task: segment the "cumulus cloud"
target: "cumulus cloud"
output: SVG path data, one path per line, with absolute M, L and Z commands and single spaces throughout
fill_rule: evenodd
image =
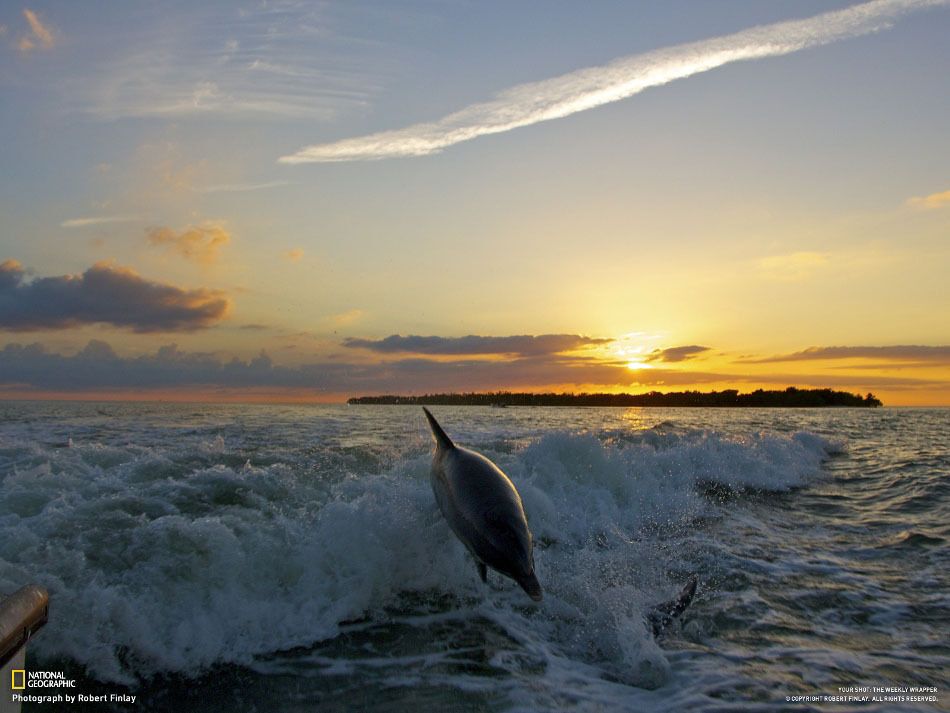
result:
M 691 359 L 701 353 L 709 351 L 710 347 L 695 345 L 688 345 L 663 349 L 656 349 L 643 359 L 647 362 L 680 362 Z
M 859 358 L 898 362 L 914 362 L 940 364 L 950 364 L 950 346 L 894 345 L 896 346 L 846 346 L 812 347 L 793 353 L 757 359 L 745 359 L 743 363 L 763 363 L 849 359 Z
M 20 51 L 25 53 L 37 49 L 49 49 L 53 47 L 55 43 L 53 31 L 43 23 L 37 13 L 27 8 L 23 10 L 23 15 L 29 27 L 29 33 L 21 36 L 17 43 L 17 47 Z
M 489 101 L 472 105 L 436 121 L 334 142 L 309 146 L 279 160 L 286 163 L 326 162 L 380 159 L 433 154 L 457 143 L 563 117 L 630 97 L 648 88 L 662 85 L 734 62 L 783 55 L 880 30 L 905 13 L 931 6 L 944 4 L 947 0 L 873 0 L 841 10 L 823 13 L 803 20 L 793 20 L 752 28 L 729 35 L 617 59 L 605 65 L 583 69 L 551 79 L 520 85 L 501 92 Z
M 403 336 L 396 334 L 377 340 L 350 338 L 344 340 L 343 345 L 350 348 L 365 349 L 380 353 L 409 353 L 433 355 L 487 355 L 514 354 L 524 356 L 560 353 L 584 347 L 609 343 L 611 339 L 597 338 L 567 334 L 521 335 L 500 337 L 471 335 L 460 337 L 421 336 L 413 335 Z
M 146 230 L 146 236 L 149 243 L 154 246 L 164 246 L 188 260 L 205 265 L 210 265 L 217 261 L 220 249 L 229 243 L 231 239 L 229 232 L 219 223 L 207 222 L 200 225 L 187 227 L 179 232 L 167 227 L 154 227 Z
M 190 331 L 212 326 L 227 316 L 231 306 L 229 298 L 221 291 L 203 288 L 187 289 L 144 279 L 131 269 L 100 261 L 81 274 L 26 280 L 26 272 L 20 263 L 13 259 L 0 263 L 0 329 L 23 331 L 62 329 L 88 324 L 105 323 L 139 332 Z
M 921 197 L 912 197 L 907 200 L 906 204 L 911 207 L 920 209 L 929 210 L 937 209 L 945 206 L 950 205 L 950 190 L 935 193 Z

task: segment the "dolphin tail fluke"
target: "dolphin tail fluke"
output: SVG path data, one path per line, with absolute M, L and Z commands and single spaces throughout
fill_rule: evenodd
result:
M 426 416 L 434 437 L 440 449 L 453 449 L 455 445 L 441 427 L 432 415 L 427 408 L 423 407 Z
M 688 607 L 695 595 L 698 582 L 698 578 L 694 575 L 689 581 L 677 597 L 654 608 L 648 616 L 654 635 L 657 636 L 661 633 Z

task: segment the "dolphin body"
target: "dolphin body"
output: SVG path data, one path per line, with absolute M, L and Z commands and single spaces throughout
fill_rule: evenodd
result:
M 489 459 L 473 451 L 456 446 L 427 409 L 423 408 L 437 445 L 433 459 L 430 477 L 435 498 L 449 526 L 474 557 L 482 581 L 487 583 L 487 567 L 491 568 L 517 582 L 534 601 L 542 600 L 542 590 L 534 571 L 532 536 L 527 523 L 520 495 L 508 477 Z

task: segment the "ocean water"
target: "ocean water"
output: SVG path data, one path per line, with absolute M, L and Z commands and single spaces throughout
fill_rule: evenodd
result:
M 834 410 L 469 408 L 432 408 L 455 442 L 482 451 L 502 467 L 520 490 L 536 542 L 535 559 L 546 598 L 536 605 L 511 581 L 490 572 L 488 587 L 437 511 L 428 480 L 432 444 L 421 408 L 389 406 L 285 406 L 0 402 L 0 593 L 34 581 L 51 591 L 50 621 L 31 644 L 27 668 L 65 671 L 83 693 L 133 693 L 135 706 L 73 705 L 68 710 L 360 711 L 631 711 L 946 710 L 950 704 L 950 411 L 937 409 Z M 788 703 L 787 696 L 845 695 L 841 688 L 935 686 L 937 702 Z M 696 600 L 671 630 L 655 641 L 643 619 L 652 606 L 674 596 L 693 573 L 700 579 Z

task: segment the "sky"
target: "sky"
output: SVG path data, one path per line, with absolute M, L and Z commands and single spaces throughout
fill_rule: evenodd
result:
M 950 404 L 950 0 L 769 1 L 433 2 L 3 2 L 0 10 L 0 397 L 252 401 L 339 401 L 361 394 L 512 390 L 629 392 L 810 387 L 874 393 L 889 406 Z

